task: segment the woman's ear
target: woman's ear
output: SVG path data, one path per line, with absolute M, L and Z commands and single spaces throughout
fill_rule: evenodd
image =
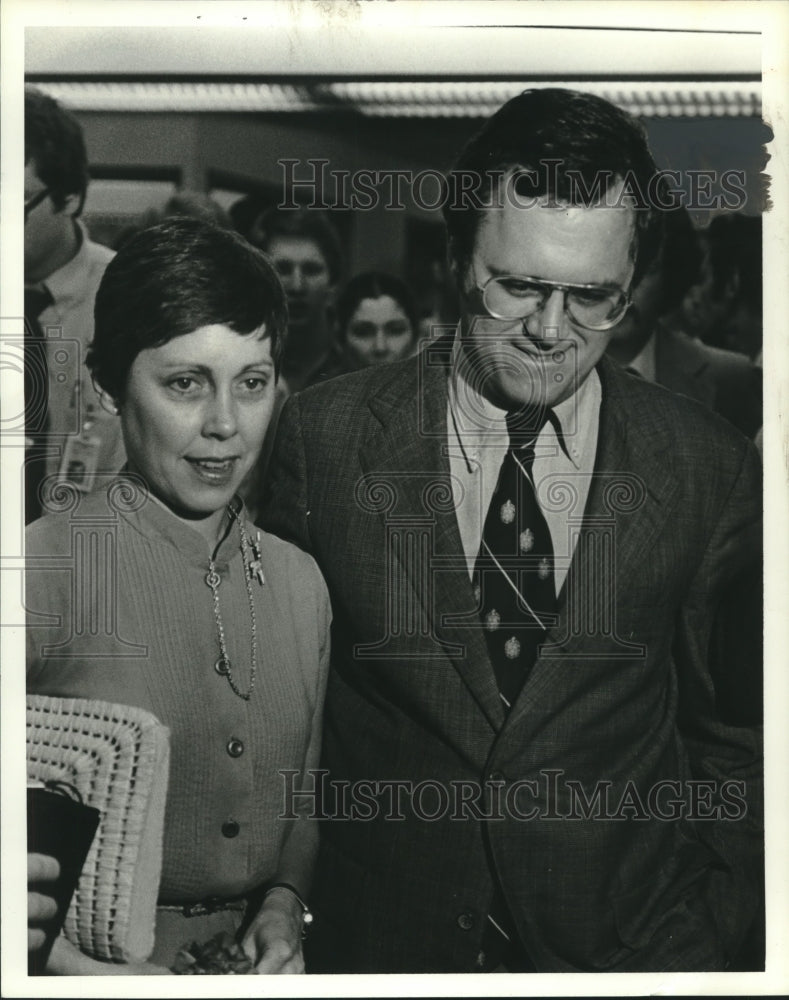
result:
M 109 393 L 96 383 L 95 379 L 92 379 L 94 389 L 98 396 L 101 407 L 108 413 L 114 416 L 120 415 L 120 404 Z

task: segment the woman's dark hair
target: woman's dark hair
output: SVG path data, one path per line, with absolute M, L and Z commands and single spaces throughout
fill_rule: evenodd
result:
M 58 211 L 63 208 L 69 196 L 77 194 L 79 201 L 74 217 L 79 216 L 83 207 L 89 178 L 86 149 L 81 127 L 74 116 L 54 99 L 28 84 L 25 88 L 25 164 L 32 162 L 37 176 L 48 187 L 53 205 Z
M 645 271 L 659 248 L 660 226 L 653 206 L 669 207 L 669 191 L 656 168 L 640 124 L 622 110 L 592 94 L 557 88 L 529 89 L 503 105 L 465 146 L 449 175 L 443 210 L 448 233 L 451 260 L 462 276 L 472 255 L 480 218 L 486 207 L 499 202 L 501 178 L 513 171 L 517 199 L 549 197 L 561 202 L 586 207 L 600 203 L 618 181 L 625 181 L 626 191 L 636 199 L 635 283 Z
M 195 218 L 173 218 L 135 234 L 109 263 L 97 292 L 94 311 L 96 333 L 85 360 L 98 385 L 114 398 L 122 400 L 128 374 L 136 356 L 144 349 L 160 346 L 176 337 L 188 334 L 206 325 L 223 324 L 244 336 L 265 325 L 265 335 L 271 339 L 271 353 L 277 374 L 287 322 L 287 306 L 282 286 L 268 258 L 235 233 Z
M 391 297 L 403 310 L 411 326 L 414 338 L 418 336 L 418 322 L 416 308 L 410 292 L 406 285 L 398 278 L 385 272 L 369 271 L 356 276 L 347 283 L 339 295 L 336 306 L 337 328 L 337 338 L 340 343 L 345 343 L 349 324 L 360 303 L 366 299 L 377 299 L 383 296 Z

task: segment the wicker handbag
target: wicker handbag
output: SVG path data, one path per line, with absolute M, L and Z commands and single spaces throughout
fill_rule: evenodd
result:
M 151 714 L 138 708 L 91 700 L 29 695 L 27 699 L 27 768 L 29 780 L 65 782 L 78 790 L 84 803 L 98 809 L 102 816 L 64 923 L 65 936 L 84 953 L 99 960 L 118 962 L 144 962 L 153 951 L 156 905 L 161 872 L 163 830 L 169 763 L 169 731 Z

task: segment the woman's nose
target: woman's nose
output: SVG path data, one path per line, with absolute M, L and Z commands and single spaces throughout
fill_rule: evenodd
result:
M 380 328 L 376 333 L 374 344 L 374 350 L 376 354 L 381 355 L 388 353 L 388 344 L 385 332 Z
M 208 436 L 224 439 L 232 437 L 237 431 L 236 404 L 230 391 L 217 391 L 208 405 L 204 423 L 204 433 Z

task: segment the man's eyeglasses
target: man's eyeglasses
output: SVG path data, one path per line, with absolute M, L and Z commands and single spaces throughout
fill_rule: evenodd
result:
M 31 211 L 44 201 L 50 194 L 50 190 L 48 188 L 44 188 L 35 194 L 24 203 L 24 218 L 26 222 Z
M 630 303 L 629 296 L 620 287 L 607 285 L 565 284 L 527 276 L 504 275 L 491 277 L 479 287 L 485 309 L 492 317 L 503 320 L 523 320 L 542 310 L 553 291 L 561 291 L 564 295 L 564 311 L 572 322 L 587 329 L 601 331 L 610 329 L 622 319 Z

